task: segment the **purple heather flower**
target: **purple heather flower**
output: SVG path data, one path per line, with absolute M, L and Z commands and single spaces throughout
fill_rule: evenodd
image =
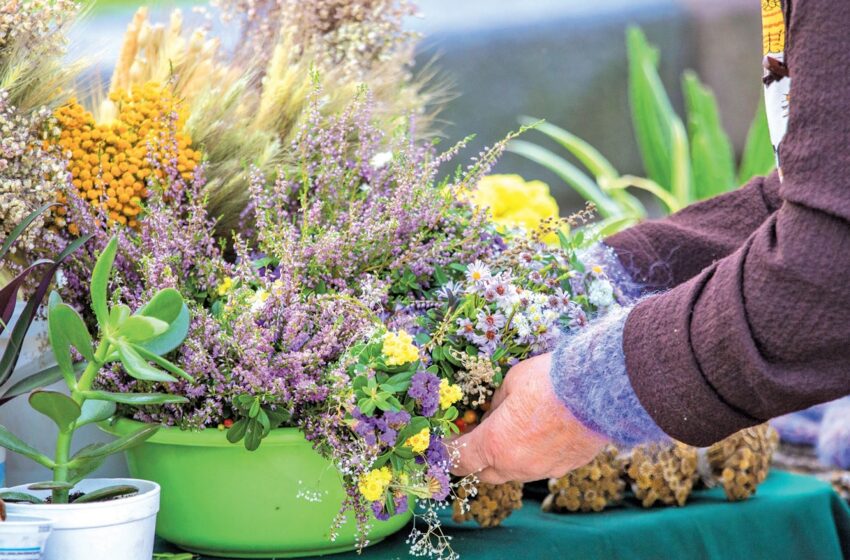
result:
M 415 399 L 423 416 L 430 417 L 436 413 L 439 407 L 439 389 L 440 379 L 431 373 L 422 371 L 415 374 L 412 379 L 410 387 L 408 391 L 408 395 Z

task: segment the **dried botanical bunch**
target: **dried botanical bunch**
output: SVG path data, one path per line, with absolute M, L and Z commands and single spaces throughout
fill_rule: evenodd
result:
M 626 485 L 623 479 L 625 461 L 615 447 L 609 445 L 588 464 L 572 471 L 563 477 L 550 479 L 548 485 L 550 494 L 544 499 L 542 506 L 543 511 L 552 512 L 601 511 L 611 505 L 618 503 L 623 499 Z
M 38 110 L 43 106 L 53 106 L 66 94 L 69 85 L 79 69 L 79 65 L 63 60 L 67 43 L 65 33 L 79 13 L 79 4 L 72 0 L 7 0 L 0 7 L 0 90 L 7 92 L 7 101 L 24 114 Z
M 52 142 L 58 138 L 59 132 L 56 120 L 46 108 L 32 112 L 21 112 L 11 103 L 9 92 L 0 89 L 0 241 L 5 240 L 15 226 L 36 209 L 54 200 L 57 192 L 61 191 L 67 183 L 67 174 L 64 159 L 60 151 Z M 46 234 L 45 228 L 51 220 L 39 216 L 35 223 L 25 231 L 11 250 L 12 254 L 24 253 L 19 262 L 31 262 L 26 254 L 34 250 L 40 238 Z M 64 217 L 56 216 L 57 225 L 64 225 Z
M 475 521 L 481 526 L 486 528 L 498 526 L 503 521 L 514 511 L 522 507 L 522 498 L 523 484 L 519 482 L 509 482 L 502 484 L 492 484 L 481 482 L 471 488 L 462 485 L 458 491 L 458 499 L 453 502 L 453 513 L 452 517 L 455 522 Z
M 772 457 L 778 445 L 778 433 L 768 424 L 763 424 L 740 431 L 708 448 L 705 453 L 715 480 L 708 485 L 721 484 L 729 501 L 745 500 L 755 493 L 758 485 L 764 481 L 768 474 Z
M 136 229 L 143 202 L 149 195 L 149 177 L 158 182 L 164 178 L 165 163 L 170 161 L 184 179 L 190 180 L 201 158 L 201 153 L 191 148 L 191 139 L 182 132 L 182 119 L 178 102 L 170 89 L 151 82 L 140 86 L 133 86 L 129 92 L 119 91 L 110 94 L 110 100 L 118 110 L 115 118 L 106 122 L 96 122 L 94 116 L 74 100 L 56 110 L 55 116 L 61 131 L 56 142 L 67 159 L 73 185 L 81 197 L 104 210 L 109 220 Z M 69 224 L 71 234 L 77 234 L 76 224 Z M 66 196 L 60 193 L 58 199 L 63 202 Z M 168 132 L 175 130 L 173 137 Z
M 697 449 L 679 442 L 674 442 L 670 444 L 653 444 L 637 446 L 631 452 L 626 470 L 634 494 L 644 507 L 652 507 L 655 503 L 684 506 L 698 478 L 697 466 L 698 462 Z

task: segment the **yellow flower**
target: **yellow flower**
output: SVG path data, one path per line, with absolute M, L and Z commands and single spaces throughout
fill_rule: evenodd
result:
M 410 447 L 414 453 L 424 453 L 428 448 L 430 444 L 430 431 L 428 427 L 421 430 L 421 431 L 407 439 L 404 446 Z
M 550 193 L 548 185 L 540 181 L 526 181 L 518 175 L 490 175 L 483 178 L 468 196 L 469 201 L 476 206 L 488 208 L 492 221 L 498 225 L 507 228 L 522 227 L 530 231 L 538 227 L 543 220 L 559 218 L 559 209 L 557 203 Z
M 376 501 L 382 499 L 392 479 L 392 473 L 388 467 L 383 467 L 371 471 L 361 476 L 358 485 L 361 494 L 369 501 Z
M 592 272 L 597 275 L 602 274 L 603 270 L 602 266 L 596 265 L 592 267 Z
M 218 287 L 217 292 L 220 297 L 223 297 L 231 291 L 233 287 L 233 279 L 230 277 L 225 277 Z
M 461 388 L 457 385 L 450 384 L 447 379 L 442 379 L 440 383 L 439 392 L 440 409 L 446 410 L 456 402 L 463 398 L 463 394 Z
M 418 349 L 413 343 L 413 338 L 406 331 L 402 330 L 397 333 L 387 333 L 384 338 L 382 351 L 385 357 L 386 364 L 390 366 L 401 365 L 412 362 L 418 359 L 419 355 Z

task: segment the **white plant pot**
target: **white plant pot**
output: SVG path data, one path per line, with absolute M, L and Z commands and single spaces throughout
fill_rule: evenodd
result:
M 53 529 L 47 542 L 43 560 L 150 560 L 153 552 L 156 518 L 159 509 L 160 487 L 155 482 L 133 479 L 88 479 L 79 483 L 74 489 L 85 493 L 109 486 L 126 484 L 138 487 L 139 493 L 129 497 L 102 502 L 60 505 L 42 504 L 7 503 L 7 512 L 14 514 L 46 518 L 53 522 Z M 50 495 L 49 491 L 28 491 L 26 484 L 5 490 L 25 492 L 44 498 Z
M 51 530 L 52 522 L 46 518 L 9 514 L 4 522 L 0 522 L 0 560 L 37 560 L 41 559 Z

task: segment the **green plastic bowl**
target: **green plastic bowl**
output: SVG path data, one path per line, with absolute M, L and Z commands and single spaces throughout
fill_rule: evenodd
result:
M 256 451 L 251 452 L 228 442 L 223 431 L 212 429 L 194 432 L 171 428 L 163 428 L 143 444 L 127 451 L 127 459 L 131 477 L 156 481 L 162 488 L 161 501 L 156 534 L 177 546 L 202 555 L 251 558 L 315 556 L 356 549 L 355 524 L 351 516 L 341 528 L 335 541 L 330 541 L 330 529 L 345 496 L 341 476 L 331 463 L 319 455 L 298 429 L 286 428 L 272 431 Z M 409 513 L 383 521 L 373 520 L 368 542 L 373 544 L 402 529 L 413 515 Z M 121 418 L 114 424 L 101 424 L 101 429 L 118 436 L 139 428 L 143 424 Z

